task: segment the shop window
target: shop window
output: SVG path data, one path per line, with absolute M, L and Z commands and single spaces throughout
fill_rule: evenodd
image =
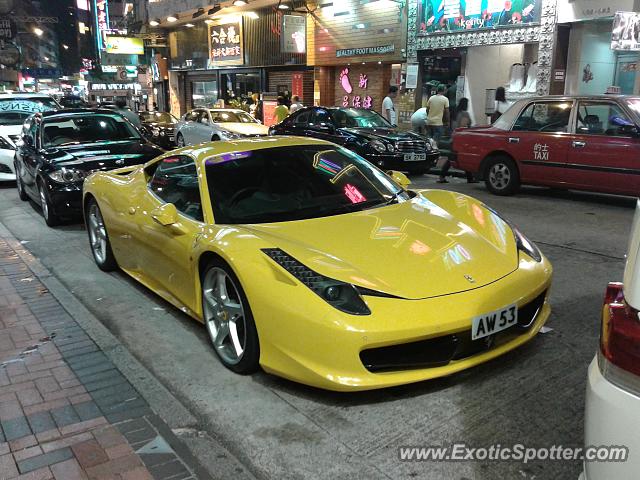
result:
M 202 81 L 192 82 L 192 101 L 193 107 L 210 107 L 214 106 L 218 99 L 218 87 L 217 80 L 212 80 L 208 81 Z
M 568 132 L 568 127 L 572 104 L 567 102 L 537 102 L 531 104 L 520 114 L 513 127 L 513 131 L 556 132 Z
M 197 172 L 195 164 L 191 158 L 184 156 L 166 158 L 160 162 L 153 175 L 149 183 L 149 188 L 163 201 L 169 203 L 173 203 L 178 211 L 191 218 L 198 221 L 203 221 L 203 217 Z
M 617 104 L 609 102 L 580 102 L 577 119 L 576 133 L 591 135 L 621 136 L 628 137 L 629 127 L 635 125 Z

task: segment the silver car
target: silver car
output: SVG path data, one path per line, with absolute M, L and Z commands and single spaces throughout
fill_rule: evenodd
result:
M 179 147 L 213 141 L 239 139 L 237 138 L 264 136 L 268 135 L 268 128 L 243 110 L 235 109 L 219 109 L 197 108 L 183 116 L 176 127 L 176 142 Z

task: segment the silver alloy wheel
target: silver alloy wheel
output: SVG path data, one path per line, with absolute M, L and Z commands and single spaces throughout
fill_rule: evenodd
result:
M 497 190 L 502 190 L 506 188 L 509 184 L 511 180 L 511 172 L 509 168 L 506 164 L 502 163 L 497 163 L 490 167 L 489 176 L 489 180 L 492 186 Z
M 39 194 L 41 205 L 42 210 L 44 218 L 47 219 L 49 218 L 49 207 L 47 201 L 46 195 L 42 184 L 40 184 L 39 187 Z
M 20 196 L 24 195 L 25 192 L 24 191 L 21 179 L 20 178 L 17 174 L 16 176 L 16 184 L 18 192 Z
M 184 147 L 185 145 L 184 137 L 182 135 L 178 135 L 176 141 L 178 147 Z
M 241 361 L 246 347 L 246 318 L 240 295 L 233 279 L 222 268 L 214 267 L 207 271 L 202 284 L 204 320 L 215 349 L 224 362 L 231 365 L 236 365 Z
M 107 243 L 107 235 L 100 209 L 96 203 L 93 202 L 89 210 L 88 219 L 88 225 L 91 247 L 98 263 L 102 264 L 106 261 Z

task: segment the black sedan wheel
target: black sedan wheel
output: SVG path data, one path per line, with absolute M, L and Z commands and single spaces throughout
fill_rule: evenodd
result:
M 176 140 L 176 144 L 178 148 L 182 148 L 182 147 L 186 146 L 185 141 L 183 135 L 179 133 L 177 136 Z
M 105 224 L 99 207 L 95 199 L 91 199 L 88 203 L 85 212 L 85 220 L 89 237 L 91 249 L 96 263 L 99 268 L 104 271 L 112 271 L 117 269 L 117 263 L 113 254 Z
M 24 185 L 20 176 L 18 172 L 17 168 L 15 169 L 16 173 L 16 182 L 18 195 L 19 199 L 23 201 L 27 201 L 28 200 L 28 196 L 24 188 Z
M 53 227 L 60 224 L 60 218 L 53 210 L 52 204 L 49 197 L 46 186 L 42 180 L 38 180 L 38 184 L 39 198 L 44 219 L 46 223 L 49 227 Z
M 236 373 L 245 374 L 251 373 L 257 370 L 259 365 L 259 340 L 251 311 L 246 297 L 237 277 L 228 265 L 221 261 L 214 261 L 208 264 L 202 276 L 202 293 L 203 319 L 217 355 L 225 366 Z
M 499 156 L 490 159 L 487 163 L 484 173 L 485 184 L 488 190 L 494 194 L 503 196 L 515 194 L 520 185 L 520 180 L 518 168 L 512 159 L 506 156 Z

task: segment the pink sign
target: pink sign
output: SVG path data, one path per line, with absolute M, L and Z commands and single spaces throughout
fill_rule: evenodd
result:
M 347 107 L 371 109 L 373 105 L 373 98 L 369 95 L 360 95 L 354 94 L 354 88 L 351 83 L 350 76 L 350 70 L 347 66 L 340 73 L 339 79 L 341 87 L 347 95 L 344 95 L 342 99 L 342 106 Z M 368 90 L 368 75 L 360 73 L 358 79 L 358 88 L 364 90 Z

